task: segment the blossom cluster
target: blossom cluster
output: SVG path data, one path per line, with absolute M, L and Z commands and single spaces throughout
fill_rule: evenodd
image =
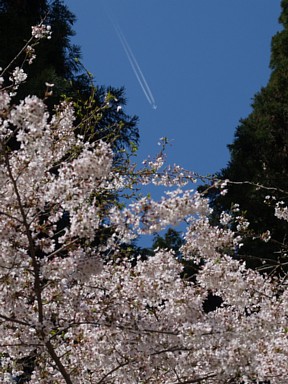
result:
M 0 91 L 0 330 L 0 378 L 3 383 L 15 382 L 28 371 L 24 361 L 33 361 L 28 378 L 31 384 L 53 383 L 57 384 L 144 383 L 166 384 L 175 383 L 258 383 L 269 380 L 271 384 L 287 384 L 288 361 L 288 294 L 285 280 L 250 270 L 233 255 L 242 240 L 229 226 L 231 218 L 226 212 L 221 215 L 221 227 L 211 226 L 209 202 L 199 193 L 181 188 L 192 175 L 177 166 L 158 172 L 163 165 L 163 156 L 151 161 L 137 173 L 127 165 L 120 175 L 113 162 L 113 153 L 109 144 L 100 140 L 91 144 L 76 133 L 73 105 L 62 101 L 50 115 L 43 101 L 34 95 L 12 105 L 9 93 L 3 87 Z M 170 225 L 176 225 L 184 220 L 188 223 L 181 252 L 186 263 L 196 266 L 197 273 L 186 277 L 181 260 L 170 250 L 156 250 L 153 257 L 134 254 L 132 259 L 120 252 L 139 234 L 156 232 Z M 172 187 L 159 202 L 147 196 L 124 205 L 116 200 L 112 207 L 106 195 L 116 195 L 137 182 Z M 205 311 L 204 304 L 211 294 L 221 297 L 221 302 L 215 310 Z M 275 213 L 278 218 L 288 220 L 286 207 L 279 203 Z M 15 82 L 24 80 L 25 74 L 17 67 L 13 73 Z M 239 216 L 237 231 L 245 230 L 249 224 Z M 40 38 L 41 31 L 34 29 L 35 37 Z M 226 183 L 219 188 L 226 190 Z
M 26 80 L 27 76 L 27 75 L 22 68 L 16 67 L 13 72 L 11 77 L 10 78 L 11 81 L 14 81 L 15 85 L 18 85 Z
M 275 215 L 278 219 L 282 219 L 286 221 L 288 221 L 288 208 L 283 201 L 279 201 L 281 202 L 277 202 L 275 209 Z
M 51 34 L 52 34 L 51 30 L 51 26 L 50 25 L 40 24 L 36 26 L 32 26 L 32 36 L 36 38 L 37 39 L 42 39 L 44 38 L 51 39 Z

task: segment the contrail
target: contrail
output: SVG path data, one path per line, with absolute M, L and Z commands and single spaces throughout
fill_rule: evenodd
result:
M 114 28 L 117 34 L 125 52 L 134 73 L 148 101 L 151 105 L 153 109 L 156 109 L 157 107 L 154 97 L 150 88 L 140 67 L 122 31 L 119 26 L 118 26 L 114 24 Z
M 157 106 L 154 97 L 145 77 L 129 44 L 119 25 L 116 25 L 112 18 L 108 13 L 106 8 L 106 12 L 114 28 L 122 46 L 130 64 L 133 71 L 144 94 L 147 100 L 154 110 Z

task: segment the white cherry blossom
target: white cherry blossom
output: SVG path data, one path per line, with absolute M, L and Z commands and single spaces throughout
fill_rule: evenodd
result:
M 26 370 L 25 361 L 30 358 L 32 372 L 28 383 L 79 384 L 133 384 L 137 383 L 166 384 L 203 383 L 207 384 L 248 383 L 252 384 L 267 381 L 272 384 L 286 384 L 288 368 L 288 296 L 286 275 L 278 278 L 247 269 L 234 255 L 242 238 L 229 227 L 231 218 L 225 211 L 221 216 L 221 227 L 212 226 L 209 220 L 211 213 L 208 200 L 199 193 L 183 188 L 184 184 L 195 179 L 194 175 L 177 166 L 164 168 L 163 157 L 158 157 L 138 171 L 128 164 L 120 172 L 113 164 L 113 153 L 108 143 L 100 140 L 92 144 L 76 134 L 74 110 L 71 103 L 63 102 L 56 106 L 54 114 L 50 116 L 43 100 L 31 95 L 15 105 L 6 91 L 3 87 L 0 91 L 0 307 L 0 382 L 13 383 Z M 130 258 L 123 256 L 123 251 L 139 234 L 156 232 L 184 220 L 188 223 L 181 252 L 184 261 L 194 266 L 197 273 L 188 276 L 183 271 L 183 265 L 171 250 L 156 250 L 153 257 L 135 254 Z M 168 190 L 159 202 L 149 196 L 138 198 L 137 193 L 128 201 L 118 198 L 112 205 L 106 195 L 121 196 L 121 192 L 135 188 L 137 184 L 163 185 Z M 288 220 L 286 206 L 280 202 L 276 205 L 275 216 L 282 220 Z M 222 302 L 212 310 L 205 310 L 205 304 L 211 295 L 220 297 Z M 49 37 L 50 29 L 39 26 L 33 29 L 34 38 Z M 238 216 L 238 230 L 246 230 L 249 223 Z M 24 74 L 17 69 L 15 78 Z M 226 188 L 224 184 L 219 183 L 220 190 Z M 233 211 L 240 211 L 236 204 Z

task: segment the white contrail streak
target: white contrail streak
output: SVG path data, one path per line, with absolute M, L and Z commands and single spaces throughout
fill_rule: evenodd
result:
M 157 106 L 154 97 L 145 77 L 129 44 L 119 25 L 116 25 L 111 16 L 108 12 L 107 8 L 104 6 L 104 10 L 106 8 L 106 13 L 112 24 L 114 28 L 122 46 L 130 64 L 133 71 L 144 94 L 147 100 L 154 110 Z
M 117 34 L 125 52 L 134 73 L 149 103 L 151 104 L 152 108 L 156 109 L 157 107 L 154 97 L 150 88 L 140 67 L 124 35 L 119 26 L 113 24 L 115 30 Z

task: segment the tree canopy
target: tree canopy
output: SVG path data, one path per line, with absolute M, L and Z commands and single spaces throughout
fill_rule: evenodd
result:
M 240 124 L 236 130 L 234 142 L 228 146 L 230 151 L 230 160 L 227 166 L 216 176 L 224 180 L 227 179 L 231 181 L 226 195 L 209 190 L 211 205 L 219 211 L 230 211 L 235 203 L 239 204 L 240 210 L 246 217 L 250 224 L 246 232 L 247 236 L 243 248 L 238 251 L 246 259 L 250 266 L 260 266 L 265 258 L 271 259 L 272 264 L 271 269 L 276 268 L 280 259 L 285 256 L 287 250 L 286 237 L 288 228 L 286 222 L 277 220 L 274 215 L 275 203 L 273 199 L 287 201 L 288 181 L 287 177 L 288 169 L 288 28 L 287 21 L 288 17 L 287 0 L 281 2 L 282 12 L 279 21 L 284 28 L 274 36 L 272 40 L 270 66 L 272 71 L 267 86 L 263 87 L 253 98 L 252 111 L 248 117 L 241 120 Z M 268 227 L 272 240 L 266 243 Z M 219 215 L 215 214 L 214 218 L 219 224 Z
M 6 87 L 0 89 L 0 141 L 0 207 L 0 377 L 3 383 L 60 384 L 138 383 L 177 384 L 190 383 L 253 384 L 267 381 L 271 384 L 286 384 L 288 367 L 286 356 L 288 352 L 287 329 L 287 279 L 266 276 L 247 268 L 242 262 L 231 257 L 242 241 L 241 237 L 229 227 L 230 215 L 222 215 L 222 227 L 212 226 L 209 221 L 209 201 L 199 193 L 184 188 L 182 167 L 164 168 L 162 161 L 149 162 L 139 171 L 126 164 L 125 173 L 120 174 L 114 164 L 112 146 L 102 140 L 91 143 L 76 133 L 74 105 L 64 100 L 50 113 L 44 101 L 36 96 L 29 96 L 17 103 L 12 103 Z M 182 241 L 173 230 L 163 239 L 156 239 L 161 243 L 169 242 L 176 252 L 179 246 L 184 259 L 192 262 L 199 268 L 193 279 L 183 275 L 183 265 L 176 253 L 168 249 L 157 249 L 152 258 L 136 254 L 123 258 L 120 251 L 123 244 L 129 244 L 139 234 L 151 234 L 184 221 L 189 224 Z M 158 202 L 147 196 L 107 207 L 107 201 L 102 198 L 105 192 L 115 194 L 128 188 L 157 183 L 171 190 Z M 110 231 L 109 242 L 92 243 L 101 226 Z M 277 214 L 278 218 L 288 221 L 288 208 L 283 206 Z M 7 144 L 13 135 L 19 144 L 12 152 Z M 111 251 L 116 257 L 110 259 Z
M 27 95 L 21 100 L 17 94 L 30 78 L 25 69 L 31 58 L 26 57 L 21 69 L 14 60 L 0 71 L 0 377 L 1 383 L 58 384 L 115 384 L 119 383 L 184 384 L 198 383 L 209 384 L 287 384 L 288 348 L 287 327 L 288 305 L 287 274 L 263 274 L 246 266 L 238 256 L 249 224 L 235 203 L 232 209 L 219 212 L 220 203 L 215 206 L 218 224 L 211 222 L 213 215 L 209 199 L 193 189 L 195 181 L 194 174 L 177 166 L 166 166 L 163 149 L 155 160 L 150 158 L 138 170 L 129 160 L 118 163 L 113 140 L 99 137 L 95 140 L 94 127 L 110 128 L 113 121 L 106 118 L 119 101 L 112 93 L 106 92 L 103 103 L 97 103 L 97 91 L 92 87 L 92 96 L 86 100 L 81 92 L 77 101 L 67 94 L 51 109 L 45 96 Z M 155 236 L 153 254 L 129 247 L 140 234 L 151 234 L 183 223 L 188 225 L 182 237 L 171 228 L 164 237 Z M 272 206 L 276 222 L 288 223 L 288 206 L 276 196 L 286 192 L 271 186 L 273 195 L 265 200 Z M 54 33 L 49 24 L 41 23 L 33 26 L 28 45 L 35 48 Z M 167 193 L 158 201 L 147 195 L 139 197 L 136 190 L 148 185 L 165 187 Z M 224 198 L 228 181 L 216 180 L 209 190 Z M 274 231 L 274 221 L 267 221 L 268 230 Z M 121 203 L 113 197 L 122 195 Z M 257 185 L 265 192 L 269 187 Z M 17 144 L 12 148 L 10 144 L 12 139 Z M 107 235 L 103 241 L 99 233 Z M 193 182 L 192 190 L 186 185 Z M 123 257 L 123 247 L 128 251 Z
M 124 110 L 126 102 L 124 92 L 124 88 L 116 89 L 110 86 L 96 85 L 90 75 L 81 64 L 81 48 L 71 43 L 71 39 L 74 34 L 73 28 L 76 18 L 64 3 L 60 0 L 54 0 L 50 2 L 46 0 L 18 1 L 0 0 L 0 67 L 4 68 L 13 60 L 14 67 L 21 67 L 25 58 L 34 62 L 25 69 L 28 76 L 25 82 L 21 84 L 17 93 L 17 101 L 28 95 L 34 94 L 40 97 L 48 96 L 45 101 L 51 110 L 64 94 L 76 103 L 76 109 L 79 113 L 79 118 L 82 122 L 80 129 L 81 134 L 86 134 L 87 125 L 83 124 L 83 109 L 87 112 L 89 104 L 90 111 L 89 130 L 89 136 L 96 140 L 101 138 L 110 142 L 121 158 L 124 149 L 130 151 L 137 147 L 139 136 L 137 125 L 137 117 L 127 115 Z M 37 58 L 33 59 L 33 51 L 35 47 L 28 46 L 20 56 L 18 53 L 31 36 L 31 26 L 44 22 L 53 29 L 53 38 L 41 42 L 37 48 Z M 110 106 L 101 110 L 103 118 L 99 119 L 99 108 L 106 104 Z M 7 70 L 3 77 L 7 80 L 11 73 Z M 54 84 L 53 89 L 48 88 L 46 84 Z M 90 135 L 93 130 L 94 136 Z

